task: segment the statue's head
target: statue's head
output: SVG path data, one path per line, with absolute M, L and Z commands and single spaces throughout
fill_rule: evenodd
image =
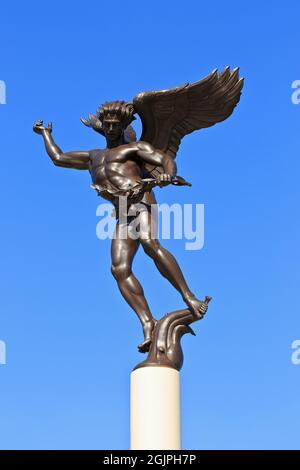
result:
M 119 140 L 122 136 L 132 121 L 135 120 L 134 113 L 134 108 L 132 104 L 124 101 L 111 101 L 103 104 L 98 108 L 95 115 L 89 115 L 89 120 L 81 119 L 82 122 L 89 127 L 93 127 L 93 129 L 105 136 L 109 140 Z
M 128 126 L 134 119 L 134 109 L 132 104 L 124 101 L 112 101 L 104 103 L 98 110 L 96 114 L 100 122 L 101 122 L 103 131 L 106 137 L 115 139 L 120 137 L 124 131 Z

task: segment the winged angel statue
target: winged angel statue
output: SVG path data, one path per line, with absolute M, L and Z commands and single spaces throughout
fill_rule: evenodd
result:
M 232 71 L 227 66 L 220 74 L 216 70 L 200 81 L 165 90 L 139 93 L 132 102 L 118 101 L 105 102 L 88 120 L 81 118 L 82 122 L 106 138 L 106 148 L 86 151 L 63 152 L 56 144 L 52 136 L 52 123 L 45 128 L 42 121 L 37 121 L 32 128 L 35 132 L 43 136 L 46 150 L 53 162 L 57 166 L 90 171 L 93 186 L 100 196 L 112 202 L 115 207 L 117 221 L 112 244 L 112 273 L 124 298 L 139 317 L 143 328 L 144 340 L 138 347 L 140 352 L 151 352 L 151 344 L 158 333 L 167 330 L 170 337 L 170 328 L 163 325 L 161 329 L 150 310 L 141 285 L 132 271 L 132 262 L 138 247 L 142 246 L 147 255 L 151 257 L 160 273 L 177 289 L 186 305 L 186 309 L 178 311 L 173 320 L 173 341 L 188 330 L 187 324 L 203 317 L 207 310 L 208 298 L 201 302 L 191 291 L 174 256 L 161 245 L 153 229 L 156 223 L 154 210 L 156 203 L 153 186 L 178 185 L 190 185 L 182 177 L 178 176 L 175 159 L 182 138 L 193 131 L 209 127 L 228 118 L 239 101 L 244 80 L 239 78 L 238 68 Z M 135 112 L 140 116 L 143 127 L 141 139 L 137 140 L 136 135 L 130 124 L 135 118 Z M 158 348 L 161 354 L 166 354 L 169 347 L 169 359 L 173 353 L 170 341 Z M 132 226 L 138 227 L 139 236 L 132 236 Z M 178 363 L 178 354 L 175 346 L 175 353 Z M 125 208 L 121 214 L 121 203 Z M 156 343 L 162 341 L 156 338 Z M 155 349 L 157 355 L 157 343 Z

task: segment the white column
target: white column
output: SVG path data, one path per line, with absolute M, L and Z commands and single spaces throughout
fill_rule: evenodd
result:
M 145 367 L 139 368 L 131 373 L 131 450 L 181 450 L 180 418 L 180 375 L 177 370 L 167 367 Z

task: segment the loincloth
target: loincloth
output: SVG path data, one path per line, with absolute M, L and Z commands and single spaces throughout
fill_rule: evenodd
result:
M 115 206 L 112 212 L 112 216 L 119 220 L 121 217 L 121 211 L 123 216 L 128 218 L 133 219 L 138 216 L 140 212 L 145 211 L 151 212 L 151 204 L 142 201 L 145 193 L 148 189 L 148 185 L 141 181 L 136 183 L 135 185 L 125 190 L 120 190 L 113 188 L 109 188 L 101 186 L 96 184 L 92 184 L 91 187 L 96 190 L 98 195 L 111 202 Z

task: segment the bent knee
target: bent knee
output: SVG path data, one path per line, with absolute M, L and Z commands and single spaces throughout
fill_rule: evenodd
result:
M 112 264 L 111 269 L 111 271 L 113 275 L 116 280 L 120 280 L 125 279 L 130 276 L 131 272 L 131 269 L 125 264 Z

